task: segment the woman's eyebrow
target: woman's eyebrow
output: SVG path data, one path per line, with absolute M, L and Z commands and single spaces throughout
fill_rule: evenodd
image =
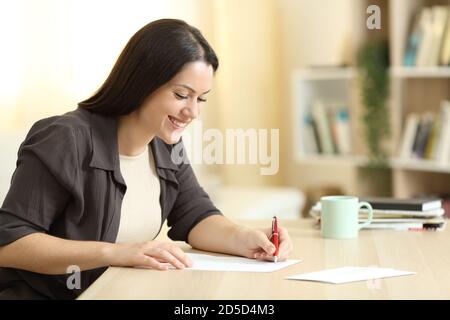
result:
M 183 87 L 187 89 L 193 93 L 196 94 L 196 91 L 194 89 L 187 85 L 183 84 L 174 84 L 175 86 L 179 86 Z M 207 94 L 211 89 L 207 91 L 202 94 Z

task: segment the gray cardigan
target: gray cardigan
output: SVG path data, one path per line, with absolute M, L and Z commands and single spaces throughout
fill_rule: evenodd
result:
M 45 233 L 64 239 L 115 242 L 118 232 L 122 200 L 126 191 L 126 185 L 120 171 L 117 141 L 117 118 L 107 117 L 79 108 L 60 116 L 55 116 L 40 120 L 33 125 L 19 149 L 16 169 L 12 177 L 10 189 L 0 210 L 0 246 L 4 246 L 26 235 L 38 232 Z M 155 159 L 156 170 L 160 180 L 161 192 L 160 201 L 162 212 L 162 224 L 167 219 L 170 229 L 168 234 L 171 239 L 186 241 L 190 230 L 199 222 L 210 215 L 221 214 L 210 200 L 207 194 L 199 185 L 189 163 L 174 164 L 171 157 L 171 150 L 176 145 L 168 145 L 156 136 L 150 143 Z M 74 299 L 104 272 L 107 268 L 100 268 L 81 272 L 81 289 L 68 289 L 66 285 L 67 275 L 45 275 L 17 269 L 0 268 L 0 298 L 43 298 Z

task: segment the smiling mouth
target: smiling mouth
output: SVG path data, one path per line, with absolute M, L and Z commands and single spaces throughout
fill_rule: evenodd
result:
M 168 117 L 170 121 L 176 128 L 181 129 L 185 128 L 189 123 L 190 122 L 184 122 L 169 115 Z

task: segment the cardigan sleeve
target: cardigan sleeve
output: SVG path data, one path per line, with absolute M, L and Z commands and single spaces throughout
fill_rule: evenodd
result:
M 200 185 L 190 164 L 188 163 L 182 163 L 176 175 L 179 184 L 178 194 L 173 207 L 168 216 L 168 226 L 172 228 L 168 231 L 168 236 L 173 240 L 187 241 L 189 233 L 200 221 L 212 215 L 223 215 L 214 205 L 208 195 Z
M 70 198 L 77 171 L 77 155 L 76 144 L 73 129 L 62 126 L 48 126 L 42 129 L 37 122 L 32 128 L 24 141 L 19 148 L 16 168 L 12 176 L 10 187 L 0 210 L 0 247 L 32 233 L 40 232 L 47 233 L 53 223 L 64 210 Z

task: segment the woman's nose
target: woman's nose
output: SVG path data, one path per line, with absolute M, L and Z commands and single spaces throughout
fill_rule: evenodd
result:
M 198 103 L 194 101 L 195 102 L 190 103 L 189 106 L 188 106 L 182 110 L 183 115 L 192 119 L 194 119 L 198 118 L 199 114 L 199 105 Z

